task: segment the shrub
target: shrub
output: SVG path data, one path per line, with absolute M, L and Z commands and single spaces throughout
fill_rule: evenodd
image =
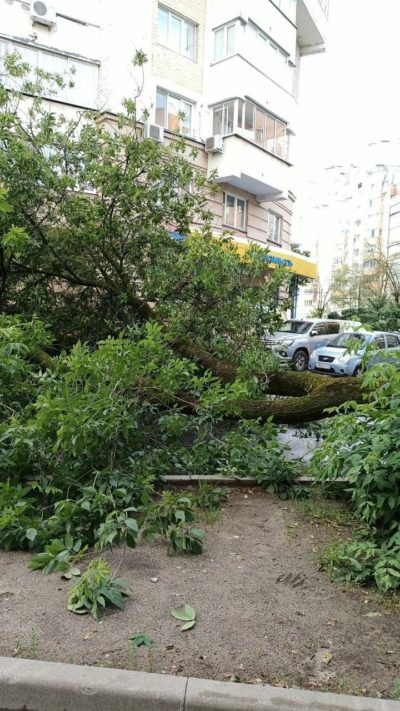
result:
M 342 477 L 349 480 L 348 489 L 350 500 L 356 514 L 367 527 L 367 539 L 335 547 L 333 558 L 324 558 L 323 563 L 338 578 L 360 583 L 374 580 L 379 589 L 385 591 L 400 586 L 400 453 L 398 445 L 400 434 L 400 371 L 392 364 L 384 363 L 368 370 L 363 377 L 364 403 L 360 404 L 350 402 L 338 409 L 326 430 L 323 444 L 313 457 L 312 468 L 315 476 L 324 480 L 334 481 Z
M 107 606 L 114 606 L 120 609 L 124 608 L 124 597 L 130 596 L 131 592 L 125 581 L 116 579 L 111 576 L 112 569 L 106 562 L 100 559 L 90 561 L 88 568 L 70 590 L 68 598 L 68 610 L 78 614 L 84 614 L 88 612 L 97 620 L 98 616 L 99 607 L 104 609 Z

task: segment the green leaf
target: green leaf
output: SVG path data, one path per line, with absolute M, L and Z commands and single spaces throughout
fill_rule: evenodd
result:
M 191 621 L 195 620 L 196 614 L 194 609 L 190 605 L 186 604 L 181 608 L 174 608 L 169 612 L 175 619 L 183 621 Z
M 196 622 L 197 621 L 193 619 L 193 620 L 187 622 L 181 627 L 181 631 L 185 631 L 190 629 L 193 628 Z
M 28 528 L 25 534 L 27 539 L 32 542 L 36 539 L 38 531 L 34 528 Z
M 109 588 L 102 588 L 101 591 L 102 595 L 113 605 L 119 608 L 119 609 L 123 609 L 124 605 L 123 599 L 120 591 Z
M 132 518 L 127 518 L 125 524 L 126 522 L 126 526 L 133 532 L 136 533 L 138 532 L 138 524 L 136 520 Z
M 191 530 L 192 535 L 200 539 L 203 539 L 205 535 L 205 532 L 201 529 L 197 529 L 195 528 Z
M 132 643 L 132 647 L 137 648 L 141 647 L 142 646 L 151 647 L 154 643 L 154 642 L 150 637 L 149 635 L 141 633 L 140 633 L 132 635 L 129 639 L 130 639 Z

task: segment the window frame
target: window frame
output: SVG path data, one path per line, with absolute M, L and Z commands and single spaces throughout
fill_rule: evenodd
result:
M 250 19 L 246 27 L 246 31 L 250 30 L 250 31 L 255 33 L 256 37 L 256 42 L 260 42 L 258 41 L 261 40 L 265 43 L 264 47 L 269 53 L 272 49 L 276 54 L 284 63 L 284 64 L 289 66 L 290 54 L 285 50 L 274 40 L 265 32 L 258 27 L 259 26 Z
M 247 199 L 235 193 L 228 191 L 223 191 L 223 225 L 232 229 L 244 232 L 248 231 L 247 230 Z M 235 203 L 234 206 L 234 214 L 235 218 L 234 220 L 235 224 L 233 225 L 228 223 L 226 219 L 227 207 L 227 197 L 234 198 Z M 239 199 L 244 204 L 243 219 L 243 227 L 237 226 L 237 203 Z
M 169 49 L 178 53 L 194 62 L 197 62 L 197 47 L 198 25 L 194 22 L 174 11 L 162 4 L 158 4 L 157 15 L 157 39 L 159 44 Z M 193 56 L 183 50 L 184 42 L 184 29 L 185 25 L 193 28 Z M 180 27 L 179 50 L 173 45 L 171 39 L 171 20 L 172 18 L 181 22 Z M 161 40 L 160 25 L 159 21 L 160 11 L 167 13 L 168 17 L 167 26 L 167 33 L 166 44 Z
M 212 116 L 213 120 L 213 135 L 220 135 L 225 136 L 234 134 L 235 120 L 235 112 L 236 108 L 235 106 L 236 100 L 232 99 L 213 106 L 213 112 Z M 214 128 L 215 114 L 218 111 L 222 111 L 222 117 L 221 122 L 222 126 L 222 130 L 221 134 L 214 132 Z M 229 110 L 232 104 L 233 105 L 232 120 L 232 130 L 228 131 L 224 130 L 229 126 Z
M 184 103 L 191 107 L 189 126 L 189 129 L 186 133 L 183 129 L 184 125 L 183 119 L 179 118 L 179 133 L 185 136 L 193 137 L 193 120 L 195 105 L 196 104 L 179 95 L 157 86 L 156 91 L 156 112 L 157 110 L 157 97 L 159 93 L 165 96 L 164 119 L 162 126 L 164 129 L 173 132 L 173 129 L 170 129 L 168 125 L 168 103 L 169 97 L 179 101 L 180 108 L 178 113 L 186 113 L 181 110 L 182 103 Z M 157 122 L 157 112 L 155 115 L 155 123 L 160 126 L 161 124 Z
M 233 56 L 236 54 L 236 43 L 237 25 L 237 21 L 235 20 L 222 25 L 217 27 L 213 30 L 213 62 L 216 63 L 223 60 Z M 216 58 L 216 37 L 218 32 L 223 32 L 223 47 L 222 56 Z M 232 52 L 228 52 L 228 29 L 234 27 L 234 49 Z
M 396 334 L 392 333 L 387 333 L 385 334 L 386 342 L 386 348 L 388 349 L 395 348 L 399 348 L 400 344 L 400 339 Z M 389 339 L 394 339 L 398 342 L 397 343 L 393 345 L 394 344 L 390 345 L 390 343 Z
M 267 213 L 268 214 L 267 221 L 267 241 L 277 245 L 282 245 L 282 240 L 283 220 L 282 215 L 272 210 L 268 210 Z M 275 224 L 273 229 L 275 233 L 275 226 L 277 222 L 279 225 L 279 232 L 278 241 L 270 237 L 271 231 L 270 233 L 271 228 L 270 223 L 271 219 L 274 219 Z
M 288 124 L 285 120 L 279 118 L 258 104 L 247 98 L 245 99 L 237 97 L 209 106 L 212 110 L 212 135 L 220 135 L 214 132 L 214 112 L 218 110 L 222 110 L 233 102 L 233 130 L 228 133 L 224 133 L 221 135 L 231 135 L 236 133 L 246 138 L 259 147 L 281 160 L 289 163 L 290 131 Z M 263 126 L 259 129 L 257 118 L 261 113 L 263 117 Z M 246 119 L 250 119 L 251 114 L 251 128 L 246 128 Z M 261 131 L 262 137 L 257 138 L 257 131 Z M 224 115 L 221 120 L 224 121 Z

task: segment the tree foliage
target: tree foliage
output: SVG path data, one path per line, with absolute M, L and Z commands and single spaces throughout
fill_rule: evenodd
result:
M 6 79 L 0 87 L 0 175 L 13 211 L 1 213 L 0 305 L 8 313 L 35 314 L 49 323 L 58 347 L 70 346 L 80 339 L 92 344 L 130 324 L 150 319 L 167 324 L 169 333 L 239 363 L 264 356 L 257 337 L 265 330 L 274 330 L 280 318 L 275 305 L 275 290 L 287 278 L 285 270 L 277 269 L 265 280 L 265 253 L 254 248 L 243 261 L 228 236 L 218 241 L 212 235 L 208 199 L 218 187 L 194 163 L 198 151 L 177 134 L 166 146 L 144 138 L 142 122 L 148 115 L 139 113 L 135 100 L 125 100 L 123 112 L 112 120 L 91 112 L 78 113 L 73 119 L 52 111 L 51 105 L 37 98 L 22 101 L 21 91 L 39 96 L 50 91 L 45 85 L 55 79 L 38 71 L 32 86 L 32 70 L 14 55 L 5 55 Z M 142 65 L 145 58 L 138 52 L 134 64 Z M 172 240 L 171 231 L 187 239 Z M 197 225 L 197 234 L 191 234 L 192 225 Z
M 334 574 L 336 578 L 359 582 L 366 582 L 373 579 L 381 590 L 385 591 L 400 586 L 400 458 L 398 443 L 400 434 L 400 370 L 393 364 L 383 363 L 367 371 L 363 378 L 364 404 L 350 402 L 340 408 L 338 415 L 332 419 L 323 444 L 313 458 L 313 472 L 319 478 L 329 481 L 344 478 L 349 480 L 348 489 L 355 512 L 366 527 L 364 539 L 332 548 L 325 555 L 324 563 Z

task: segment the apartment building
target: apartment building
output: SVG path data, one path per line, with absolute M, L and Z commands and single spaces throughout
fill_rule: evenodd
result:
M 268 267 L 283 263 L 300 276 L 316 277 L 316 262 L 290 251 L 292 218 L 294 200 L 291 154 L 295 139 L 299 76 L 302 56 L 323 52 L 328 19 L 328 0 L 150 0 L 138 2 L 107 0 L 51 0 L 51 4 L 35 0 L 0 0 L 0 59 L 8 51 L 17 49 L 25 60 L 46 70 L 62 73 L 75 67 L 74 86 L 63 89 L 50 99 L 55 110 L 70 112 L 82 107 L 99 111 L 110 119 L 120 109 L 122 98 L 139 93 L 138 102 L 150 111 L 146 133 L 159 142 L 173 140 L 177 132 L 183 135 L 188 145 L 198 148 L 197 168 L 210 174 L 216 172 L 220 190 L 212 202 L 215 235 L 230 230 L 243 252 L 251 242 L 269 248 Z M 148 57 L 143 76 L 134 69 L 131 60 L 137 48 L 143 50 Z
M 303 228 L 312 223 L 314 231 L 314 245 L 313 254 L 318 264 L 320 280 L 303 288 L 299 300 L 299 313 L 304 316 L 325 304 L 334 311 L 336 307 L 333 294 L 329 294 L 329 287 L 336 271 L 346 267 L 355 274 L 371 275 L 371 287 L 381 291 L 385 289 L 386 281 L 378 266 L 378 260 L 395 263 L 398 254 L 400 271 L 400 141 L 378 141 L 366 147 L 361 165 L 331 166 L 325 170 L 314 198 L 313 204 L 308 206 L 308 214 Z M 355 292 L 353 306 L 357 306 L 358 296 Z M 378 274 L 378 281 L 375 285 L 372 276 Z

